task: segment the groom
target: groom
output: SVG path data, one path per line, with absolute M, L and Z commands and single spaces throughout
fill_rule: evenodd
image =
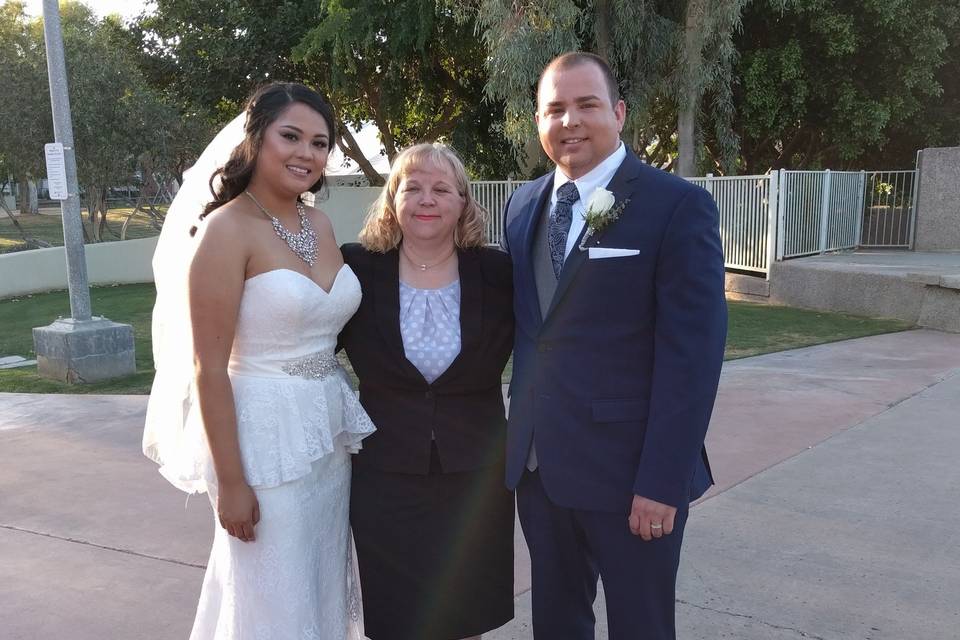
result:
M 675 581 L 689 503 L 713 484 L 703 444 L 716 393 L 725 343 L 724 263 L 715 204 L 705 190 L 644 164 L 619 140 L 626 113 L 613 74 L 603 59 L 587 53 L 567 53 L 551 61 L 538 82 L 536 121 L 542 146 L 557 170 L 516 190 L 506 207 L 504 245 L 514 264 L 516 335 L 509 421 L 507 485 L 517 491 L 519 517 L 531 553 L 534 636 L 539 640 L 594 638 L 593 604 L 599 575 L 603 581 L 611 640 L 675 639 L 674 611 Z M 599 187 L 613 195 L 593 197 Z

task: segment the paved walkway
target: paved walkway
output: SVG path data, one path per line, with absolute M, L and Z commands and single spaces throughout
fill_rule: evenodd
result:
M 678 626 L 681 639 L 796 640 L 802 639 L 945 640 L 958 637 L 960 582 L 960 511 L 955 506 L 960 477 L 960 335 L 911 331 L 727 362 L 708 443 L 719 485 L 692 510 L 678 585 Z M 0 393 L 0 616 L 3 639 L 100 638 L 181 639 L 188 634 L 213 527 L 205 497 L 189 499 L 165 483 L 138 451 L 145 398 L 129 396 L 49 396 Z M 486 637 L 492 640 L 530 638 L 529 569 L 518 534 L 517 618 Z M 601 596 L 598 602 L 598 638 L 606 638 Z

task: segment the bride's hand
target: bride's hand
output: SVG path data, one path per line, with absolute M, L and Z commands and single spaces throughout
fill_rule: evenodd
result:
M 251 542 L 255 540 L 254 527 L 260 520 L 260 511 L 255 492 L 244 482 L 233 484 L 220 485 L 217 507 L 220 524 L 229 534 L 245 542 Z

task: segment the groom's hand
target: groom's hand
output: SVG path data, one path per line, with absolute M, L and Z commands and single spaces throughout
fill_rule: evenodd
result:
M 645 542 L 672 533 L 677 508 L 651 500 L 635 494 L 628 520 L 630 531 L 635 535 L 639 535 Z

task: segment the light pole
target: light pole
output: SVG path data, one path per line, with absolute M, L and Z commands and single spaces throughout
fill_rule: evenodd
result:
M 71 383 L 90 382 L 135 373 L 133 331 L 131 326 L 92 316 L 82 231 L 78 182 L 66 69 L 58 0 L 43 0 L 45 44 L 55 139 L 63 148 L 63 167 L 66 179 L 66 193 L 61 203 L 71 314 L 70 319 L 58 319 L 48 326 L 32 329 L 40 374 Z

